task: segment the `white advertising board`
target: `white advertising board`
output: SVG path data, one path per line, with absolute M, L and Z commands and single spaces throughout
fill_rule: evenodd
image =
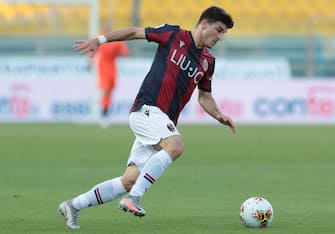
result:
M 234 81 L 213 80 L 213 94 L 221 111 L 230 115 L 237 123 L 278 124 L 335 124 L 335 81 L 324 80 L 273 81 L 269 82 L 255 81 L 232 82 Z M 86 122 L 98 122 L 99 112 L 98 108 L 99 96 L 94 79 L 70 80 L 63 79 L 19 80 L 0 80 L 0 122 L 25 121 L 49 121 L 54 122 L 63 121 Z M 111 111 L 111 122 L 127 122 L 129 110 L 140 85 L 141 80 L 119 80 L 118 84 L 113 97 L 114 101 Z M 213 119 L 203 112 L 197 103 L 196 92 L 180 117 L 180 122 L 195 123 L 216 123 Z
M 302 80 L 272 81 L 225 81 L 219 80 L 213 81 L 213 94 L 222 112 L 227 113 L 238 123 L 275 124 L 335 124 L 335 80 Z M 196 101 L 192 101 L 189 111 L 195 111 L 188 119 L 189 122 L 210 121 L 208 116 L 197 106 Z
M 84 56 L 70 56 L 68 57 L 0 57 L 0 78 L 16 77 L 35 78 L 46 78 L 50 79 L 55 78 L 60 78 L 67 76 L 68 78 L 86 74 L 88 67 L 88 59 Z M 215 66 L 215 74 L 218 79 L 235 80 L 258 80 L 262 79 L 269 80 L 286 80 L 291 78 L 291 75 L 289 63 L 286 58 L 269 58 L 259 59 L 249 58 L 229 59 L 217 58 Z M 127 57 L 117 59 L 120 77 L 124 79 L 134 79 L 143 78 L 150 68 L 152 60 L 152 58 L 140 58 Z
M 87 60 L 81 56 L 80 59 L 68 58 L 61 59 L 57 58 L 46 58 L 37 62 L 36 58 L 31 60 L 23 59 L 2 61 L 0 68 L 0 122 L 83 122 L 94 123 L 99 120 L 99 98 L 100 94 L 97 88 L 95 73 L 87 70 Z M 226 80 L 216 74 L 213 79 L 213 94 L 221 111 L 230 115 L 236 123 L 267 124 L 335 124 L 335 79 L 282 79 L 278 80 L 252 79 Z M 128 114 L 134 98 L 139 88 L 144 75 L 141 73 L 132 75 L 132 79 L 123 78 L 121 73 L 113 97 L 113 104 L 111 108 L 111 122 L 124 123 L 128 121 Z M 196 91 L 190 102 L 186 107 L 180 117 L 180 123 L 217 123 L 204 112 L 197 103 L 197 95 Z

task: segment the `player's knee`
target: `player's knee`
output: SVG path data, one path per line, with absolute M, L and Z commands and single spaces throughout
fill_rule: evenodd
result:
M 180 139 L 179 141 L 175 141 L 171 146 L 172 147 L 169 147 L 167 151 L 173 160 L 175 160 L 181 156 L 184 151 L 184 145 L 182 141 Z
M 184 145 L 182 140 L 180 136 L 173 136 L 171 137 L 163 139 L 159 144 L 158 143 L 159 149 L 163 149 L 169 154 L 172 159 L 172 160 L 176 160 L 184 151 Z

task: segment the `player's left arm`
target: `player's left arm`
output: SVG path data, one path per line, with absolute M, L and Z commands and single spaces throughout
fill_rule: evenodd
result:
M 211 92 L 207 92 L 199 89 L 198 100 L 199 103 L 202 108 L 210 115 L 221 123 L 227 126 L 231 129 L 234 134 L 235 132 L 235 126 L 232 120 L 229 116 L 222 114 L 217 105 L 215 100 L 214 99 L 211 94 Z

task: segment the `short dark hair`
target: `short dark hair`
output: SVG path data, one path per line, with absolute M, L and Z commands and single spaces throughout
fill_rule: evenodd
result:
M 199 19 L 197 24 L 199 25 L 201 21 L 205 19 L 208 20 L 209 23 L 213 23 L 217 21 L 223 22 L 227 27 L 227 28 L 231 28 L 235 25 L 234 24 L 232 17 L 222 8 L 216 6 L 212 6 L 204 10 Z

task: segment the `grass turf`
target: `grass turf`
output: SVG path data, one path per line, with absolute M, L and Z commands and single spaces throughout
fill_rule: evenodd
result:
M 99 182 L 120 175 L 123 171 L 133 139 L 130 129 L 125 125 L 115 125 L 105 131 L 96 125 L 56 124 L 0 124 L 0 196 L 1 206 L 0 227 L 1 233 L 119 233 L 174 234 L 227 233 L 332 233 L 334 229 L 331 221 L 335 214 L 334 200 L 335 184 L 335 163 L 334 152 L 335 126 L 238 126 L 236 135 L 232 135 L 228 129 L 217 125 L 206 125 L 202 126 L 184 125 L 179 126 L 186 148 L 183 156 L 174 163 L 145 195 L 142 203 L 147 212 L 147 216 L 143 218 L 136 218 L 117 209 L 118 200 L 100 207 L 94 207 L 82 211 L 79 218 L 80 230 L 68 230 L 63 220 L 56 212 L 59 202 L 86 191 Z M 275 217 L 270 227 L 264 230 L 244 228 L 239 219 L 239 207 L 246 198 L 256 195 L 266 197 L 273 205 Z

